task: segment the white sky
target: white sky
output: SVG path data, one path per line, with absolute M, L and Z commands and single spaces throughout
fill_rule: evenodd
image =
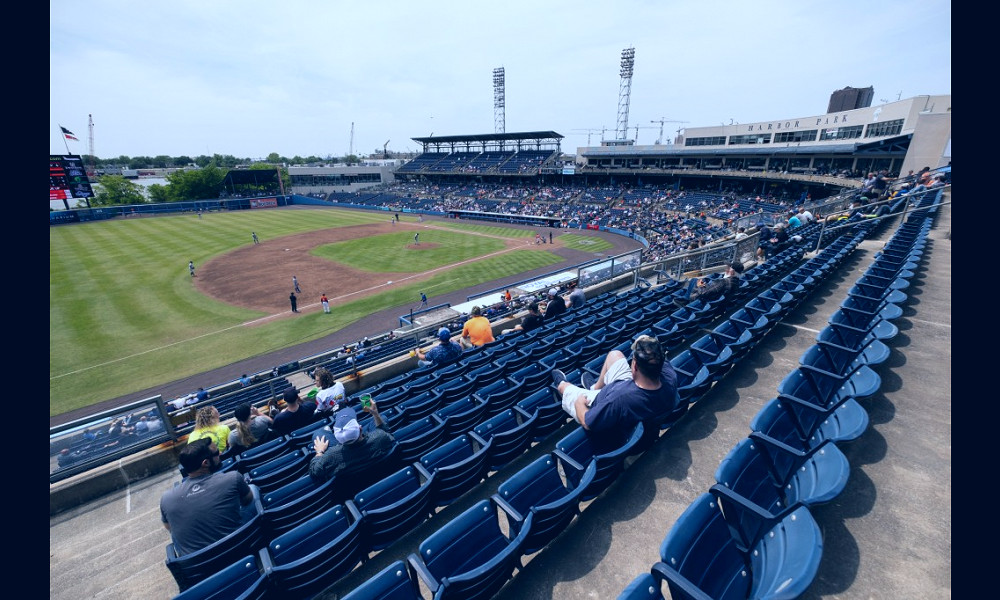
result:
M 874 101 L 951 93 L 951 9 L 949 0 L 843 0 L 836 2 L 781 0 L 617 0 L 457 2 L 451 0 L 340 2 L 327 1 L 189 0 L 150 3 L 121 0 L 50 0 L 50 153 L 63 154 L 67 149 L 58 125 L 71 130 L 80 141 L 67 141 L 71 154 L 89 154 L 88 114 L 93 115 L 94 152 L 98 157 L 223 154 L 260 159 L 272 152 L 288 157 L 362 155 L 381 150 L 387 139 L 389 151 L 420 150 L 413 137 L 495 133 L 492 69 L 505 68 L 505 132 L 554 131 L 563 135 L 562 150 L 569 153 L 589 142 L 616 137 L 622 49 L 635 48 L 635 63 L 628 114 L 629 136 L 650 145 L 659 135 L 659 119 L 690 122 L 664 124 L 664 139 L 672 139 L 679 126 L 701 127 L 825 114 L 831 92 L 846 87 L 874 87 Z

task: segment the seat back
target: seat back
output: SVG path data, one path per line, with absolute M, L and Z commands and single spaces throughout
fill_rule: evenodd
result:
M 524 382 L 504 377 L 486 386 L 479 389 L 473 393 L 473 397 L 487 404 L 485 411 L 485 417 L 490 418 L 512 407 L 524 394 Z
M 559 429 L 570 420 L 569 415 L 563 410 L 560 401 L 555 397 L 551 388 L 543 388 L 525 397 L 517 403 L 517 407 L 526 413 L 537 417 L 532 434 L 532 441 L 540 442 Z
M 481 444 L 485 445 L 486 441 L 492 440 L 490 455 L 488 459 L 489 470 L 495 471 L 505 466 L 525 452 L 531 445 L 534 426 L 538 418 L 537 414 L 529 415 L 517 407 L 506 410 L 476 425 L 471 434 L 478 437 Z
M 445 438 L 453 438 L 468 432 L 484 420 L 485 411 L 488 405 L 484 402 L 473 397 L 466 396 L 455 400 L 439 409 L 433 414 L 445 423 Z
M 412 567 L 402 561 L 397 560 L 344 596 L 341 600 L 424 600 L 419 587 L 419 580 Z
M 356 567 L 366 555 L 362 540 L 363 531 L 361 517 L 343 505 L 336 505 L 306 521 L 297 527 L 273 539 L 261 553 L 266 572 L 272 580 L 273 589 L 280 592 L 281 598 L 308 598 L 327 588 Z
M 422 456 L 432 449 L 438 446 L 443 439 L 446 432 L 445 423 L 436 417 L 431 415 L 410 424 L 395 431 L 394 436 L 399 447 L 399 460 L 401 464 L 408 464 L 418 460 Z
M 492 598 L 510 578 L 515 568 L 520 566 L 521 549 L 530 527 L 530 520 L 515 537 L 508 538 L 500 528 L 497 509 L 489 500 L 482 500 L 441 527 L 420 543 L 417 553 L 409 555 L 408 560 L 436 599 L 476 600 Z
M 551 382 L 551 375 L 552 367 L 542 362 L 532 362 L 513 372 L 509 373 L 508 379 L 516 383 L 521 383 L 520 394 L 529 394 L 548 386 Z
M 581 501 L 587 501 L 600 495 L 618 476 L 624 469 L 624 462 L 634 447 L 642 440 L 645 428 L 642 423 L 638 423 L 631 434 L 620 447 L 608 452 L 597 454 L 585 430 L 579 425 L 558 442 L 554 453 L 563 465 L 567 478 L 574 486 L 579 485 L 590 462 L 594 462 L 596 470 L 594 478 L 581 492 Z
M 257 486 L 263 494 L 279 488 L 307 474 L 312 454 L 308 448 L 301 448 L 290 453 L 276 458 L 253 470 L 247 474 L 248 482 Z
M 265 597 L 268 591 L 268 582 L 266 576 L 258 562 L 256 555 L 250 554 L 240 559 L 175 596 L 174 600 L 219 600 L 226 599 L 249 600 L 259 600 Z
M 434 506 L 445 506 L 453 502 L 484 480 L 488 470 L 487 460 L 492 440 L 487 441 L 485 445 L 481 445 L 474 437 L 467 434 L 455 438 L 441 445 L 422 456 L 416 466 L 427 479 L 436 474 L 436 483 L 432 494 Z
M 384 549 L 428 518 L 433 514 L 432 495 L 435 484 L 435 473 L 425 480 L 420 471 L 412 465 L 408 465 L 358 493 L 347 503 L 352 503 L 365 522 L 367 551 L 374 551 Z
M 331 491 L 339 483 L 336 476 L 324 482 L 317 482 L 308 474 L 278 488 L 262 494 L 263 515 L 262 522 L 266 539 L 272 539 L 290 530 L 335 504 Z
M 523 554 L 531 554 L 545 547 L 563 531 L 578 513 L 583 492 L 592 483 L 597 471 L 597 461 L 591 461 L 574 484 L 570 479 L 564 480 L 559 471 L 559 458 L 551 453 L 540 457 L 501 483 L 492 499 L 506 514 L 512 530 L 517 534 L 523 528 L 528 515 L 532 515 L 531 530 L 524 541 Z
M 288 452 L 292 449 L 289 445 L 287 437 L 281 436 L 247 450 L 240 454 L 237 463 L 237 469 L 242 473 L 247 473 L 251 470 L 279 456 Z

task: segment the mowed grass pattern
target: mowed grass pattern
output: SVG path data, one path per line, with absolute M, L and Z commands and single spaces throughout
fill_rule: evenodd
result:
M 515 251 L 445 270 L 422 282 L 391 288 L 382 294 L 343 305 L 332 315 L 308 312 L 298 319 L 286 319 L 250 328 L 241 325 L 263 314 L 221 303 L 195 292 L 186 269 L 188 259 L 199 265 L 212 257 L 252 243 L 249 232 L 256 231 L 262 240 L 318 229 L 381 222 L 382 214 L 332 209 L 299 209 L 206 213 L 200 221 L 195 214 L 88 223 L 50 228 L 50 416 L 190 376 L 192 389 L 220 382 L 197 381 L 193 375 L 244 359 L 325 336 L 369 314 L 392 307 L 408 310 L 421 289 L 433 296 L 553 264 L 561 259 L 547 252 Z M 392 235 L 369 238 L 391 246 L 368 246 L 368 254 L 386 255 L 401 242 Z M 475 238 L 474 247 L 485 238 L 430 230 L 420 237 L 442 235 Z
M 393 233 L 328 244 L 314 249 L 313 254 L 357 269 L 380 273 L 389 272 L 417 273 L 502 250 L 505 246 L 502 240 L 429 228 L 420 232 L 420 243 L 415 245 L 413 232 Z M 422 247 L 426 249 L 413 252 L 386 252 L 387 249 L 416 248 Z
M 581 251 L 598 253 L 603 252 L 614 247 L 612 243 L 598 237 L 585 236 L 577 234 L 562 234 L 559 239 L 567 247 Z

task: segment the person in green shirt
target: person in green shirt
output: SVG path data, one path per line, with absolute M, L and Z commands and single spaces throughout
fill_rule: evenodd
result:
M 195 427 L 188 437 L 188 443 L 203 438 L 209 438 L 214 442 L 220 453 L 224 453 L 228 443 L 228 439 L 231 432 L 230 428 L 224 424 L 220 423 L 220 415 L 217 409 L 213 406 L 206 406 L 198 409 L 196 416 Z

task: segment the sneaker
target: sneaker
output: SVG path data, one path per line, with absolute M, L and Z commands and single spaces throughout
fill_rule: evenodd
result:
M 557 369 L 553 369 L 551 374 L 553 381 L 553 386 L 558 386 L 562 382 L 568 380 L 562 370 Z
M 588 390 L 592 390 L 593 386 L 596 381 L 596 377 L 590 372 L 585 371 L 581 373 L 581 383 L 583 388 Z

